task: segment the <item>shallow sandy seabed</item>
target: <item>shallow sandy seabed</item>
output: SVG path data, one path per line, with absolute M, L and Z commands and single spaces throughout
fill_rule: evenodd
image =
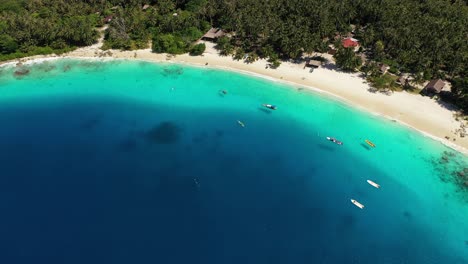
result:
M 447 109 L 431 98 L 402 92 L 396 92 L 390 95 L 369 92 L 370 87 L 358 73 L 345 73 L 334 69 L 333 64 L 329 64 L 325 67 L 321 67 L 311 72 L 309 68 L 304 68 L 304 63 L 298 64 L 284 61 L 278 69 L 267 68 L 268 62 L 262 59 L 250 64 L 239 61 L 233 60 L 232 57 L 220 56 L 214 48 L 214 44 L 205 41 L 207 47 L 205 53 L 201 56 L 191 56 L 187 54 L 173 56 L 166 54 L 160 54 L 152 53 L 150 49 L 131 51 L 122 51 L 116 50 L 104 51 L 100 50 L 101 43 L 87 47 L 78 49 L 62 56 L 37 56 L 21 59 L 22 61 L 37 62 L 50 59 L 61 58 L 86 58 L 107 60 L 112 58 L 117 59 L 140 60 L 158 62 L 183 63 L 198 66 L 231 70 L 291 84 L 333 96 L 351 105 L 396 121 L 413 128 L 428 136 L 433 138 L 463 153 L 468 154 L 468 137 L 463 138 L 455 134 L 455 130 L 460 128 L 460 122 L 455 119 L 453 110 Z M 17 61 L 3 63 L 5 65 L 15 65 Z

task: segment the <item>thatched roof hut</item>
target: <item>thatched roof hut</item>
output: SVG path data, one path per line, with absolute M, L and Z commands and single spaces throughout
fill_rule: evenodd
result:
M 383 74 L 385 74 L 390 68 L 391 67 L 385 64 L 380 64 L 379 69 L 379 71 Z
M 309 59 L 309 61 L 308 59 L 305 66 L 307 67 L 311 67 L 316 68 L 320 67 L 322 63 L 321 61 Z
M 397 83 L 398 83 L 404 86 L 405 85 L 408 83 L 408 78 L 405 76 L 401 76 L 397 79 Z
M 424 90 L 429 93 L 440 93 L 444 87 L 445 86 L 445 82 L 440 79 L 435 79 L 433 80 L 432 80 L 425 86 Z
M 227 34 L 221 29 L 219 28 L 211 28 L 202 38 L 202 39 L 212 41 L 216 40 L 216 39 L 225 35 Z

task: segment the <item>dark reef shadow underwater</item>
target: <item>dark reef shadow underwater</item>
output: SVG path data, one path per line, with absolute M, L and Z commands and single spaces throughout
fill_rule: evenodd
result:
M 250 113 L 216 107 L 204 108 L 147 103 L 129 98 L 94 95 L 21 100 L 0 107 L 0 213 L 0 263 L 204 263 L 253 263 L 257 264 L 292 263 L 442 263 L 459 264 L 466 263 L 467 255 L 453 249 L 451 243 L 468 250 L 466 239 L 443 234 L 436 230 L 444 230 L 444 221 L 427 222 L 432 210 L 442 210 L 437 203 L 431 208 L 418 192 L 393 180 L 391 169 L 377 167 L 372 159 L 378 152 L 360 143 L 352 144 L 349 139 L 343 147 L 333 144 L 295 119 L 281 116 L 281 108 L 275 112 L 258 111 L 257 104 Z M 159 73 L 172 79 L 174 74 L 180 77 L 191 72 L 173 67 Z M 214 88 L 212 100 L 228 102 L 237 96 L 235 90 L 221 98 L 217 93 Z M 370 187 L 365 179 L 377 177 L 383 187 L 379 190 Z M 358 197 L 367 207 L 362 211 L 351 204 L 349 198 Z M 175 91 L 163 90 L 176 95 L 182 89 L 180 84 Z M 362 155 L 358 157 L 349 151 L 352 147 Z M 243 128 L 236 123 L 240 119 L 247 125 Z

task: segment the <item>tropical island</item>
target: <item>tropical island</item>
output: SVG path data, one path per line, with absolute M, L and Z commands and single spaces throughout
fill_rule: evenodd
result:
M 0 124 L 1 210 L 0 229 L 4 263 L 236 263 L 435 263 L 468 264 L 468 210 L 467 61 L 468 11 L 466 1 L 454 0 L 301 0 L 129 0 L 1 0 L 0 5 Z
M 7 1 L 0 3 L 0 62 L 38 55 L 59 55 L 85 57 L 108 57 L 182 62 L 235 69 L 319 89 L 337 96 L 353 104 L 400 121 L 418 129 L 466 148 L 468 144 L 465 134 L 464 116 L 468 111 L 468 80 L 466 76 L 468 61 L 468 9 L 466 1 L 431 0 L 422 2 L 413 0 L 404 2 L 393 0 L 377 2 L 369 0 L 351 1 L 232 1 L 228 0 L 100 1 Z M 17 74 L 28 74 L 19 70 Z

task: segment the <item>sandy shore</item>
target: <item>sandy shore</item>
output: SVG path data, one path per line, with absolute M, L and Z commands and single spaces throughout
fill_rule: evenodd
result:
M 381 115 L 411 127 L 463 153 L 468 154 L 468 137 L 463 138 L 455 134 L 455 130 L 460 128 L 461 123 L 455 120 L 454 112 L 442 106 L 432 99 L 425 97 L 404 92 L 396 92 L 391 95 L 387 95 L 380 93 L 372 93 L 368 91 L 369 85 L 357 73 L 353 74 L 340 72 L 333 68 L 333 63 L 327 67 L 321 67 L 309 73 L 309 68 L 304 68 L 304 63 L 298 64 L 283 62 L 279 68 L 275 69 L 265 68 L 268 63 L 263 59 L 250 64 L 234 60 L 230 57 L 220 56 L 214 48 L 212 43 L 206 43 L 207 48 L 203 56 L 191 56 L 187 54 L 174 56 L 152 53 L 150 49 L 127 51 L 112 50 L 108 52 L 99 50 L 102 40 L 100 43 L 73 51 L 61 57 L 80 58 L 113 58 L 162 62 L 185 63 L 198 66 L 219 68 L 251 74 L 271 79 L 277 81 L 285 82 L 303 86 L 313 90 L 330 94 L 352 105 L 373 113 Z M 31 59 L 45 58 L 43 56 L 37 56 Z

